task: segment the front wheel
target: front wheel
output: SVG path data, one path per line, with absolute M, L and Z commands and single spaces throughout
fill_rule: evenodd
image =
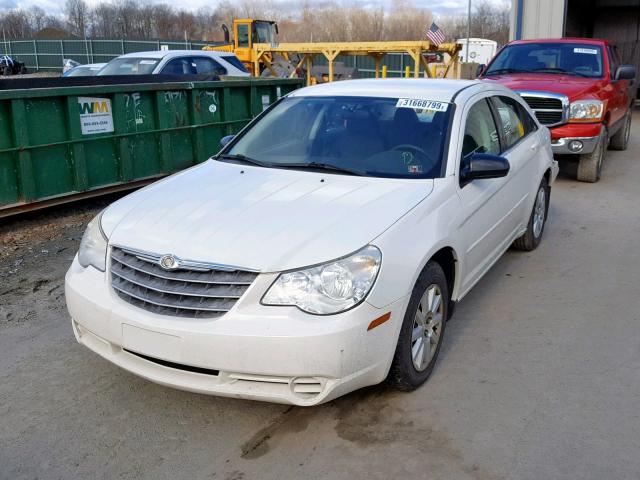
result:
M 607 149 L 607 130 L 603 127 L 596 146 L 593 152 L 589 154 L 584 154 L 580 156 L 577 173 L 577 179 L 582 182 L 595 183 L 601 178 L 602 168 Z
M 547 183 L 546 179 L 543 178 L 537 191 L 533 209 L 531 213 L 525 234 L 514 241 L 513 246 L 516 250 L 531 251 L 535 249 L 540 243 L 546 222 L 547 217 L 550 193 L 550 188 Z
M 443 340 L 449 304 L 449 296 L 446 277 L 440 265 L 433 261 L 429 261 L 415 285 L 405 314 L 392 364 L 387 379 L 387 383 L 400 390 L 409 391 L 416 389 L 428 379 L 434 367 Z
M 629 139 L 630 135 L 630 131 L 632 120 L 632 115 L 630 109 L 625 116 L 624 120 L 624 125 L 611 137 L 610 142 L 610 148 L 614 150 L 618 150 L 623 151 L 627 149 Z

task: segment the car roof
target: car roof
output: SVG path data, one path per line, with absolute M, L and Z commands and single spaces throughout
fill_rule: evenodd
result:
M 396 79 L 368 79 L 348 80 L 326 83 L 293 91 L 289 96 L 295 97 L 304 96 L 353 96 L 387 98 L 407 98 L 422 99 L 446 102 L 451 102 L 459 91 L 471 86 L 486 86 L 487 84 L 474 80 L 428 79 Z
M 122 55 L 117 58 L 149 58 L 158 59 L 169 58 L 192 55 L 199 55 L 216 57 L 227 56 L 234 56 L 232 52 L 213 51 L 195 50 L 168 50 L 163 51 L 147 51 L 130 53 Z

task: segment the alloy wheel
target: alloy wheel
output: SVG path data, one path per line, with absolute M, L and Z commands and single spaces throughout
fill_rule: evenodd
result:
M 539 238 L 541 234 L 544 225 L 546 210 L 546 195 L 545 191 L 542 186 L 538 191 L 534 208 L 533 219 L 533 233 L 535 238 Z
M 414 322 L 411 343 L 411 354 L 414 368 L 418 371 L 422 371 L 426 369 L 436 353 L 442 330 L 444 318 L 444 309 L 442 292 L 439 286 L 435 284 L 431 284 L 425 291 L 418 305 L 414 318 Z

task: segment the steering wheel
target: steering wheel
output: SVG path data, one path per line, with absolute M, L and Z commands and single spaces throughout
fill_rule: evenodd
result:
M 391 151 L 412 151 L 421 155 L 426 158 L 427 162 L 431 164 L 427 170 L 428 172 L 435 164 L 434 159 L 421 148 L 414 145 L 408 144 L 402 144 L 396 146 L 391 149 Z

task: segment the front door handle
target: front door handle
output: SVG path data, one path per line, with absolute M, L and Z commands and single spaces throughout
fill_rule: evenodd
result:
M 537 150 L 539 146 L 539 143 L 537 142 L 533 144 L 530 147 L 531 150 Z

